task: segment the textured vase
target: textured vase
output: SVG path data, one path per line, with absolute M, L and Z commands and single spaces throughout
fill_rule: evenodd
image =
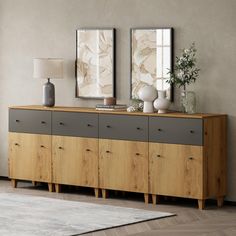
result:
M 158 97 L 154 102 L 154 106 L 158 111 L 158 113 L 166 113 L 170 105 L 170 101 L 171 100 L 167 99 L 166 95 L 166 91 L 164 91 L 160 90 L 159 92 L 158 90 Z
M 48 82 L 43 85 L 43 106 L 49 107 L 53 107 L 55 104 L 55 88 L 53 84 L 48 80 Z
M 184 90 L 183 92 L 182 90 L 181 97 L 181 102 L 185 112 L 191 114 L 196 113 L 196 97 L 195 92 L 191 91 L 188 91 Z

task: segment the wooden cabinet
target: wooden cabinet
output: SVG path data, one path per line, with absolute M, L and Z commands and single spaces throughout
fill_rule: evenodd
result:
M 98 196 L 98 189 L 102 189 L 103 196 L 106 196 L 106 190 L 115 190 L 139 192 L 144 194 L 145 202 L 148 202 L 148 194 L 152 195 L 153 203 L 157 203 L 155 198 L 159 195 L 193 198 L 198 200 L 199 208 L 204 208 L 204 200 L 211 198 L 216 198 L 219 207 L 223 204 L 223 200 L 226 193 L 227 160 L 226 139 L 226 115 L 212 114 L 191 114 L 178 113 L 156 114 L 97 111 L 91 108 L 54 107 L 46 109 L 40 106 L 10 107 L 9 114 L 9 175 L 15 185 L 15 180 L 20 179 L 44 182 L 48 182 L 51 190 L 51 183 L 55 184 L 58 193 L 61 184 L 91 187 L 95 189 L 95 195 Z
M 191 127 L 186 128 L 184 123 L 180 127 L 170 130 L 169 127 L 162 128 L 158 130 L 150 132 L 155 142 L 149 142 L 149 154 L 150 192 L 153 196 L 153 202 L 156 203 L 156 195 L 174 196 L 198 199 L 199 208 L 202 209 L 204 208 L 205 199 L 216 198 L 218 206 L 223 205 L 223 199 L 226 194 L 226 165 L 227 161 L 226 154 L 226 116 L 215 116 L 211 117 L 205 117 L 201 120 L 202 124 L 194 129 L 191 122 Z M 182 143 L 186 136 L 182 137 L 184 133 L 189 133 L 188 141 L 186 141 L 189 145 L 171 143 L 174 139 Z M 169 140 L 170 143 L 158 143 L 164 139 L 166 140 L 169 138 L 165 135 L 168 132 L 176 137 Z M 165 133 L 160 135 L 159 136 L 158 131 Z M 198 136 L 201 132 L 202 137 Z
M 9 135 L 9 176 L 13 181 L 14 186 L 16 186 L 16 179 L 24 180 L 28 180 L 40 182 L 45 182 L 49 183 L 49 189 L 51 190 L 51 184 L 52 179 L 51 172 L 51 136 L 49 135 L 30 134 L 24 133 L 16 133 L 10 132 Z
M 149 143 L 149 159 L 150 187 L 150 193 L 155 194 L 169 196 L 180 196 L 190 198 L 202 199 L 203 197 L 203 150 L 201 146 L 181 145 L 171 144 L 153 143 Z
M 104 189 L 108 189 L 148 193 L 148 142 L 139 142 L 119 140 L 99 139 L 99 182 L 100 188 Z
M 52 152 L 53 174 L 53 183 L 60 184 L 64 184 L 82 186 L 87 186 L 91 187 L 98 188 L 98 139 L 90 138 L 71 137 L 63 136 L 52 136 Z

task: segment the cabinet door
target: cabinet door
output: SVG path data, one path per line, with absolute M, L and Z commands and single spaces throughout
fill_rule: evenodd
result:
M 99 177 L 99 182 L 100 188 L 138 192 L 147 193 L 148 191 L 148 142 L 141 142 L 127 141 L 117 140 L 99 139 L 99 170 L 100 168 Z
M 98 187 L 98 139 L 90 138 L 85 138 L 62 136 L 53 136 L 53 151 L 52 155 L 53 163 L 53 183 L 64 184 L 94 187 Z
M 149 161 L 150 183 L 150 193 L 154 194 L 184 197 L 202 198 L 203 194 L 203 159 L 202 146 L 179 145 L 171 144 L 149 143 Z
M 11 133 L 10 131 L 9 136 L 9 177 L 15 179 L 29 180 L 41 182 L 51 182 L 51 135 L 26 134 L 20 133 Z

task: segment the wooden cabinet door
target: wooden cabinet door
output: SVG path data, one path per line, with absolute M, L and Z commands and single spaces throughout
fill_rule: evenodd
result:
M 148 142 L 125 141 L 121 140 L 117 140 L 99 139 L 99 170 L 100 168 L 99 177 L 99 187 L 105 189 L 109 189 L 129 191 L 147 193 L 148 191 Z
M 69 137 L 67 136 L 53 136 L 53 151 L 52 155 L 53 165 L 53 182 L 59 184 L 66 184 L 73 185 L 94 187 L 98 187 L 98 139 L 92 138 Z
M 13 179 L 31 180 L 41 182 L 51 182 L 51 136 L 49 135 L 30 134 L 24 133 L 16 133 L 10 132 L 9 135 L 9 177 Z
M 154 194 L 184 197 L 190 197 L 197 198 L 201 199 L 203 195 L 203 153 L 201 146 L 180 145 L 172 144 L 149 143 L 149 163 L 150 185 L 150 193 Z

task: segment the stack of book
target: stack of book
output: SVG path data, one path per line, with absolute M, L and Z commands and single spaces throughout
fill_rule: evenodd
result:
M 112 111 L 126 111 L 127 109 L 127 105 L 121 104 L 113 105 L 109 105 L 100 104 L 96 105 L 96 110 Z

